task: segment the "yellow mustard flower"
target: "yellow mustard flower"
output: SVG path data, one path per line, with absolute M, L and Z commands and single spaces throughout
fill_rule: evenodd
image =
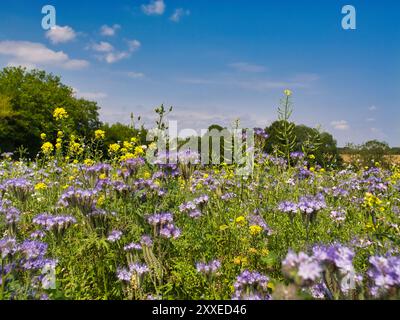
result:
M 253 236 L 259 235 L 262 231 L 263 230 L 261 226 L 255 225 L 253 225 L 249 227 L 250 234 Z
M 109 153 L 115 153 L 119 151 L 120 149 L 120 145 L 116 143 L 109 145 Z
M 53 113 L 53 117 L 58 121 L 68 118 L 68 114 L 64 108 L 56 108 Z
M 54 148 L 53 144 L 49 142 L 46 142 L 42 145 L 41 150 L 42 150 L 44 154 L 49 155 L 52 151 L 53 153 Z
M 287 96 L 291 96 L 292 95 L 292 91 L 288 89 L 286 89 L 285 91 L 284 89 L 284 94 Z
M 91 159 L 86 159 L 85 158 L 84 163 L 86 166 L 91 166 L 95 164 L 95 161 Z
M 95 139 L 97 140 L 101 140 L 105 138 L 105 131 L 101 130 L 96 130 L 95 133 Z
M 43 140 L 46 140 L 47 135 L 45 133 L 41 133 L 40 137 L 42 141 Z
M 98 199 L 97 198 L 97 203 L 100 207 L 103 203 L 104 205 L 105 197 L 104 195 L 100 195 Z
M 37 183 L 35 186 L 35 190 L 37 190 L 38 191 L 47 189 L 47 185 L 45 183 L 41 182 Z
M 59 138 L 63 138 L 64 134 L 63 131 L 58 131 L 57 134 L 58 139 Z
M 251 254 L 257 254 L 258 252 L 259 251 L 255 248 L 250 248 L 249 251 Z
M 236 220 L 235 220 L 237 224 L 244 224 L 245 222 L 245 217 L 243 216 L 238 216 L 240 217 L 236 218 Z
M 144 152 L 143 147 L 139 146 L 136 146 L 134 151 L 136 155 L 142 155 Z
M 132 144 L 130 142 L 126 141 L 123 142 L 123 147 L 128 150 L 130 150 L 132 148 Z
M 103 180 L 107 179 L 107 175 L 104 173 L 103 173 L 99 175 L 99 179 L 102 180 Z
M 143 174 L 143 178 L 145 179 L 149 179 L 151 177 L 151 173 L 147 171 L 146 170 Z

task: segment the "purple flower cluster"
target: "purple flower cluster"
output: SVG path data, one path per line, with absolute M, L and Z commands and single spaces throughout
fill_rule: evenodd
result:
M 23 178 L 16 178 L 5 181 L 3 185 L 3 189 L 20 201 L 24 203 L 33 192 L 34 188 L 31 182 Z
M 205 206 L 208 203 L 209 199 L 207 195 L 203 195 L 191 201 L 184 203 L 178 207 L 181 213 L 182 212 L 188 213 L 188 215 L 192 218 L 196 218 L 200 217 Z
M 158 214 L 154 214 L 147 217 L 147 222 L 154 227 L 156 234 L 157 234 L 162 237 L 167 239 L 171 238 L 175 239 L 179 237 L 181 233 L 181 230 L 174 225 L 173 222 L 173 217 L 171 213 L 162 213 Z
M 304 196 L 300 198 L 298 204 L 290 201 L 286 201 L 282 202 L 278 205 L 278 210 L 284 213 L 290 214 L 289 215 L 292 220 L 298 211 L 300 212 L 305 220 L 312 222 L 315 218 L 317 213 L 322 209 L 326 208 L 325 200 L 322 194 L 318 194 L 317 196 Z
M 254 134 L 258 137 L 259 137 L 263 139 L 266 139 L 270 136 L 266 133 L 265 129 L 259 128 L 254 128 Z
M 369 258 L 371 266 L 367 273 L 372 282 L 372 285 L 370 289 L 372 296 L 377 297 L 384 297 L 389 291 L 399 289 L 400 287 L 400 256 L 373 256 Z
M 65 193 L 61 195 L 60 204 L 66 207 L 78 208 L 83 214 L 87 214 L 93 211 L 95 207 L 96 201 L 96 196 L 97 192 L 94 190 L 86 190 L 70 188 Z
M 330 216 L 331 219 L 335 222 L 339 224 L 344 222 L 346 219 L 346 214 L 345 212 L 340 210 L 339 211 L 333 210 L 335 211 L 331 211 Z
M 305 196 L 300 198 L 298 205 L 299 210 L 304 214 L 308 215 L 312 215 L 325 208 L 326 208 L 326 205 L 324 197 L 320 194 L 316 196 Z
M 75 218 L 71 216 L 63 215 L 51 215 L 47 213 L 43 213 L 33 218 L 33 223 L 38 225 L 44 228 L 45 230 L 54 232 L 58 233 L 62 233 L 69 227 L 77 222 Z
M 130 243 L 124 246 L 124 251 L 134 251 L 132 250 L 141 251 L 143 249 L 141 244 L 137 243 Z
M 336 286 L 340 291 L 335 294 L 347 294 L 351 289 L 355 289 L 357 284 L 362 281 L 362 277 L 356 273 L 353 265 L 354 251 L 340 244 L 334 244 L 327 246 L 314 246 L 312 255 L 308 255 L 303 252 L 297 254 L 290 250 L 286 257 L 282 262 L 282 270 L 287 277 L 293 280 L 298 284 L 302 286 L 310 287 L 322 282 L 327 288 L 326 293 L 329 298 L 333 297 L 333 288 L 328 288 L 328 282 L 334 281 L 338 282 Z M 328 274 L 333 278 L 327 282 L 326 276 Z
M 293 251 L 289 251 L 286 257 L 282 262 L 283 273 L 288 277 L 295 280 L 295 282 L 301 285 L 309 285 L 321 277 L 321 273 L 323 270 L 319 262 L 312 256 L 310 256 L 303 252 L 297 254 Z
M 107 240 L 113 243 L 116 242 L 121 239 L 121 238 L 123 234 L 121 231 L 117 230 L 112 230 L 114 231 L 111 231 L 107 238 Z
M 7 200 L 0 200 L 0 213 L 4 214 L 5 216 L 6 223 L 11 226 L 15 229 L 15 225 L 20 221 L 21 216 L 21 212 L 16 208 L 12 206 L 11 205 L 11 201 Z
M 245 270 L 238 276 L 234 285 L 235 291 L 232 300 L 270 300 L 271 297 L 268 291 L 268 285 L 269 279 L 268 277 L 257 272 L 252 272 Z
M 45 257 L 47 253 L 48 245 L 42 242 L 34 240 L 26 240 L 19 244 L 17 242 L 15 238 L 7 237 L 0 240 L 0 248 L 1 258 L 7 261 L 11 261 L 10 267 L 10 271 L 18 271 L 19 269 L 26 270 L 39 270 L 48 264 L 56 264 L 56 261 Z
M 122 162 L 121 165 L 122 169 L 120 173 L 120 174 L 124 179 L 125 180 L 129 178 L 134 177 L 138 171 L 140 167 L 142 167 L 145 163 L 144 159 L 139 157 L 139 158 L 128 159 Z
M 146 235 L 144 235 L 141 237 L 140 244 L 144 247 L 151 247 L 153 244 L 153 242 L 150 236 Z
M 256 213 L 246 216 L 249 223 L 249 226 L 259 226 L 262 228 L 266 235 L 270 235 L 272 234 L 272 230 L 271 229 L 267 224 L 263 217 L 260 215 Z
M 221 265 L 220 261 L 216 260 L 214 260 L 209 263 L 208 264 L 200 262 L 196 264 L 196 268 L 197 272 L 201 273 L 208 276 L 216 273 L 221 266 Z
M 147 266 L 147 265 L 139 263 L 133 263 L 129 265 L 128 269 L 124 268 L 119 268 L 117 271 L 117 276 L 120 281 L 124 281 L 129 282 L 131 281 L 133 276 L 136 275 L 140 277 L 149 272 L 150 270 Z

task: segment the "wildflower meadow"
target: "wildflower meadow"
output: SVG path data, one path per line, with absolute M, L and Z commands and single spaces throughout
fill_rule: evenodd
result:
M 53 138 L 43 133 L 41 150 L 35 160 L 17 159 L 8 153 L 3 154 L 0 164 L 0 244 L 1 256 L 0 299 L 211 299 L 257 300 L 284 299 L 398 299 L 400 286 L 399 211 L 400 170 L 397 166 L 383 167 L 378 162 L 368 167 L 346 164 L 339 167 L 318 165 L 312 151 L 291 152 L 290 125 L 281 128 L 286 144 L 275 154 L 264 153 L 261 146 L 270 138 L 263 129 L 254 129 L 253 168 L 247 175 L 237 174 L 238 163 L 202 164 L 199 153 L 189 150 L 176 152 L 176 162 L 160 161 L 148 162 L 145 155 L 150 148 L 159 155 L 156 142 L 142 146 L 136 136 L 106 146 L 106 153 L 101 152 L 107 133 L 97 129 L 91 139 L 68 134 L 64 122 L 70 116 L 64 108 L 54 108 L 52 116 L 59 130 Z M 283 107 L 287 106 L 293 92 L 285 90 Z M 283 109 L 284 120 L 290 110 Z

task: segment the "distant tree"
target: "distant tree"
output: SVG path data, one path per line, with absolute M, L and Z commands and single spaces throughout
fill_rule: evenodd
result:
M 377 162 L 384 166 L 388 165 L 387 160 L 386 162 L 385 156 L 389 155 L 391 152 L 389 145 L 385 142 L 383 142 L 376 140 L 371 140 L 361 145 L 360 152 L 361 158 L 365 166 L 373 166 Z
M 22 145 L 28 148 L 31 155 L 35 155 L 41 147 L 40 134 L 44 133 L 51 137 L 58 130 L 53 118 L 54 108 L 64 108 L 69 114 L 68 122 L 71 129 L 78 135 L 87 136 L 100 126 L 97 103 L 74 97 L 73 89 L 63 84 L 60 78 L 44 71 L 36 70 L 29 71 L 25 68 L 17 67 L 9 67 L 0 71 L 0 148 L 4 151 L 13 151 Z
M 318 129 L 309 127 L 304 125 L 296 125 L 292 123 L 295 140 L 293 151 L 305 152 L 309 154 L 313 154 L 317 163 L 323 166 L 328 166 L 334 164 L 339 165 L 342 161 L 337 147 L 337 143 L 331 134 L 324 132 L 320 132 Z M 274 153 L 274 146 L 279 144 L 280 141 L 279 136 L 279 131 L 282 126 L 281 121 L 276 121 L 264 130 L 270 135 L 266 142 L 265 152 L 270 153 Z
M 111 125 L 107 123 L 100 128 L 105 131 L 105 145 L 107 146 L 113 143 L 125 141 L 130 141 L 131 138 L 135 137 L 139 139 L 140 144 L 146 144 L 146 135 L 147 131 L 143 127 L 140 129 L 136 129 L 131 126 L 120 123 L 116 123 Z

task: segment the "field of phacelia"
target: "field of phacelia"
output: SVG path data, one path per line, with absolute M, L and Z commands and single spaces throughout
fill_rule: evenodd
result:
M 289 159 L 278 158 L 255 149 L 254 170 L 250 176 L 235 175 L 235 165 L 202 165 L 193 160 L 196 156 L 187 152 L 178 153 L 178 164 L 149 164 L 143 159 L 144 149 L 134 139 L 109 146 L 111 156 L 107 161 L 96 157 L 79 161 L 57 154 L 57 148 L 43 136 L 43 157 L 35 161 L 14 161 L 5 153 L 0 163 L 0 299 L 296 299 L 356 299 L 399 298 L 400 278 L 399 236 L 400 210 L 400 172 L 396 167 L 385 169 L 380 167 L 358 168 L 347 165 L 343 168 L 325 170 L 315 164 L 313 154 L 292 153 Z M 97 130 L 95 140 L 104 139 L 104 132 Z M 71 146 L 78 153 L 82 145 L 75 141 Z M 64 135 L 59 132 L 59 141 Z

